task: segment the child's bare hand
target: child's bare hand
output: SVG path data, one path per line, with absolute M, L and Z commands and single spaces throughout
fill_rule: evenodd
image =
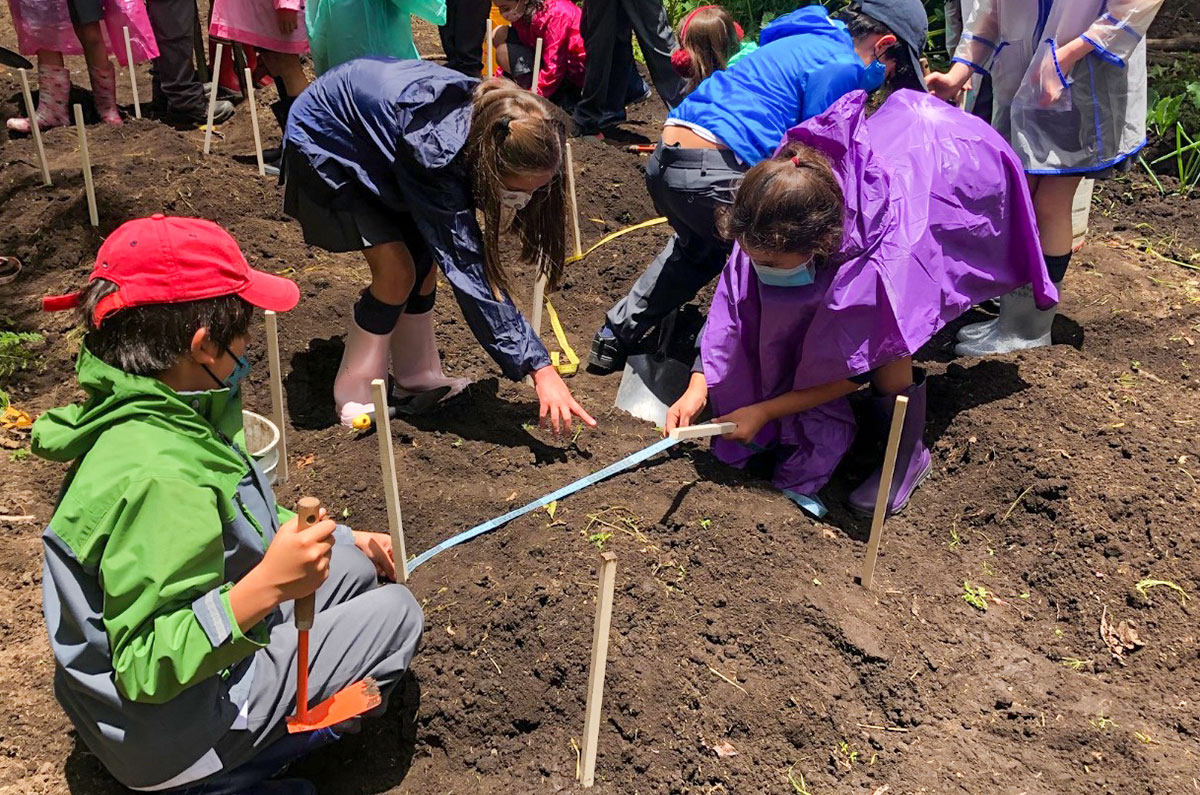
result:
M 690 388 L 669 408 L 664 432 L 664 437 L 677 427 L 686 427 L 692 425 L 696 417 L 705 408 L 707 401 L 706 390 L 698 390 Z
M 392 581 L 396 581 L 396 569 L 391 536 L 387 534 L 359 531 L 353 531 L 355 546 L 365 554 L 375 567 L 378 576 Z
M 262 561 L 255 568 L 254 572 L 263 583 L 274 590 L 279 603 L 304 597 L 315 592 L 328 576 L 335 523 L 322 511 L 319 521 L 303 531 L 298 530 L 298 522 L 295 517 L 283 525 L 269 546 Z
M 752 404 L 736 410 L 726 415 L 713 419 L 713 423 L 735 423 L 737 427 L 732 431 L 722 435 L 725 439 L 743 444 L 750 444 L 770 418 L 766 410 L 762 408 L 762 404 Z
M 595 427 L 597 423 L 580 405 L 574 398 L 559 374 L 552 365 L 548 365 L 534 372 L 533 377 L 536 391 L 540 400 L 539 421 L 541 427 L 551 427 L 555 436 L 564 433 L 571 433 L 572 415 L 577 416 L 590 427 Z
M 298 25 L 297 18 L 297 11 L 285 9 L 276 9 L 276 14 L 277 24 L 281 33 L 285 35 L 289 35 L 295 31 Z

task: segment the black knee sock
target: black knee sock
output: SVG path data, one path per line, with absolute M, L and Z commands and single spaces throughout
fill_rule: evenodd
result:
M 425 296 L 417 295 L 410 296 L 404 310 L 404 314 L 423 314 L 432 310 L 435 304 L 436 298 L 436 285 L 434 289 L 430 294 Z
M 385 303 L 376 298 L 368 289 L 363 290 L 361 297 L 354 307 L 354 319 L 358 326 L 367 332 L 378 335 L 391 334 L 406 304 L 393 305 Z
M 1068 253 L 1064 255 L 1045 255 L 1044 257 L 1047 269 L 1052 282 L 1057 284 L 1062 282 L 1072 257 L 1072 253 Z

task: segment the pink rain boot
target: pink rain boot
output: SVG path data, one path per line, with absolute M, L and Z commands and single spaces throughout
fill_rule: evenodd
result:
M 67 106 L 69 99 L 71 81 L 69 70 L 65 67 L 46 65 L 39 62 L 38 70 L 39 90 L 39 97 L 35 114 L 39 127 L 44 130 L 55 127 L 68 125 L 70 121 Z M 15 133 L 30 134 L 32 127 L 29 118 L 9 118 L 7 122 L 7 128 Z
M 345 349 L 334 383 L 334 397 L 340 423 L 347 428 L 352 428 L 354 419 L 362 414 L 374 411 L 371 389 L 372 379 L 386 379 L 388 367 L 388 346 L 393 334 L 376 335 L 363 330 L 352 320 L 345 339 Z
M 443 372 L 434 334 L 434 313 L 432 309 L 420 314 L 402 313 L 393 332 L 391 343 L 392 369 L 396 384 L 401 393 L 418 394 L 446 387 L 450 388 L 440 402 L 444 402 L 463 392 L 472 383 L 469 379 L 448 377 Z
M 116 100 L 116 70 L 111 62 L 107 62 L 101 68 L 89 67 L 91 82 L 96 109 L 103 122 L 114 125 L 119 125 L 123 124 Z

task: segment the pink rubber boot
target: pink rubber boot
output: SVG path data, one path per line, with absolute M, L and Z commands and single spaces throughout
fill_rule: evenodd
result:
M 103 122 L 114 125 L 119 125 L 123 124 L 116 100 L 116 70 L 111 62 L 106 62 L 104 66 L 97 68 L 90 66 L 89 70 L 96 109 Z
M 403 313 L 397 322 L 391 341 L 392 370 L 398 390 L 412 394 L 426 392 L 448 386 L 450 390 L 439 402 L 444 402 L 463 392 L 471 383 L 470 379 L 449 377 L 444 374 L 437 348 L 434 330 L 434 313 L 432 309 L 420 314 Z
M 68 125 L 70 121 L 67 106 L 69 99 L 71 81 L 69 70 L 65 67 L 46 65 L 39 62 L 38 70 L 39 90 L 39 97 L 35 114 L 39 127 L 44 130 L 55 127 Z M 7 128 L 15 133 L 28 134 L 33 130 L 29 118 L 9 118 L 7 122 Z
M 388 344 L 394 334 L 376 335 L 364 330 L 352 319 L 345 340 L 345 349 L 334 383 L 334 398 L 340 423 L 347 428 L 352 428 L 354 419 L 362 414 L 374 411 L 371 383 L 374 379 L 386 379 L 388 367 Z

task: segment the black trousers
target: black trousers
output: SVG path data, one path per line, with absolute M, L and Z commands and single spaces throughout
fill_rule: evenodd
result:
M 149 0 L 147 7 L 149 19 L 161 54 L 152 63 L 153 95 L 156 105 L 177 113 L 191 113 L 206 108 L 206 99 L 193 64 L 193 54 L 196 14 L 196 0 Z
M 477 78 L 483 71 L 482 53 L 486 32 L 486 24 L 491 8 L 491 0 L 447 0 L 447 20 L 445 25 L 439 27 L 440 40 L 447 60 L 446 67 Z
M 581 99 L 573 116 L 582 134 L 591 133 L 625 120 L 624 106 L 629 84 L 629 74 L 634 65 L 631 35 L 636 35 L 653 83 L 660 97 L 670 109 L 682 100 L 683 80 L 673 68 L 670 60 L 676 41 L 661 0 L 584 0 L 581 31 L 588 56 Z

